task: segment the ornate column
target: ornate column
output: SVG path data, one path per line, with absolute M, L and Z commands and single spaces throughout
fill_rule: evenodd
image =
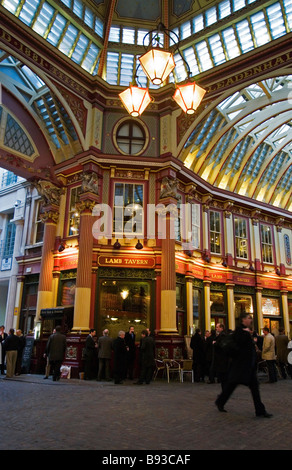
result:
M 211 330 L 211 317 L 210 298 L 210 290 L 211 282 L 210 280 L 204 279 L 203 283 L 204 287 L 204 299 L 205 319 L 205 330 Z
M 281 289 L 281 298 L 282 302 L 283 316 L 285 332 L 288 337 L 290 337 L 290 326 L 289 317 L 288 298 L 288 290 L 284 288 L 285 289 Z
M 228 328 L 232 330 L 236 329 L 235 328 L 235 320 L 234 301 L 234 284 L 228 284 L 226 285 L 227 289 L 227 296 L 228 316 Z
M 59 209 L 60 197 L 62 190 L 51 183 L 47 181 L 40 181 L 35 185 L 38 191 L 44 200 L 44 204 L 41 216 L 41 218 L 44 224 L 44 232 L 41 263 L 39 282 L 35 324 L 39 321 L 41 309 L 53 307 L 53 283 L 54 253 L 56 234 L 56 230 L 59 217 Z
M 80 197 L 80 201 L 78 204 L 78 208 L 80 215 L 79 240 L 79 249 L 77 273 L 74 310 L 74 316 L 73 331 L 86 333 L 90 328 L 91 295 L 92 281 L 93 240 L 92 227 L 94 220 L 92 213 L 94 206 L 99 202 L 98 187 L 98 175 L 92 171 L 85 171 L 82 176 L 82 185 Z
M 161 246 L 161 324 L 160 334 L 177 334 L 176 307 L 176 278 L 175 253 L 174 219 L 177 212 L 177 181 L 166 177 L 162 181 L 159 203 L 164 204 L 163 217 L 165 217 L 165 231 L 162 235 Z
M 189 276 L 187 277 L 186 278 L 186 287 L 187 307 L 187 335 L 189 335 L 193 334 L 193 278 Z
M 263 322 L 262 305 L 262 287 L 256 287 L 256 302 L 257 312 L 258 328 L 260 335 L 262 332 L 262 330 L 264 326 Z

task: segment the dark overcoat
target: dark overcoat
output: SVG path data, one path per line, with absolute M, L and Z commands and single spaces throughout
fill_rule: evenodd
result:
M 148 337 L 143 338 L 141 342 L 140 355 L 141 353 L 141 360 L 142 366 L 146 367 L 150 367 L 155 365 L 155 344 L 153 338 L 150 336 L 146 336 Z
M 256 374 L 257 368 L 257 357 L 256 353 L 255 344 L 250 332 L 245 330 L 243 325 L 238 326 L 233 334 L 234 340 L 238 347 L 238 351 L 235 357 L 232 357 L 228 374 L 228 381 L 239 384 L 248 385 L 250 384 L 252 377 Z
M 63 361 L 66 348 L 66 336 L 60 332 L 56 332 L 51 335 L 48 340 L 45 351 L 49 358 L 50 362 L 53 361 Z

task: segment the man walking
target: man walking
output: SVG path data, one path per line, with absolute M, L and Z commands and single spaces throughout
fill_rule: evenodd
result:
M 112 354 L 113 342 L 112 338 L 109 335 L 109 330 L 105 329 L 102 336 L 98 339 L 98 353 L 99 365 L 98 376 L 97 380 L 100 381 L 103 377 L 103 372 L 105 369 L 105 381 L 111 381 L 110 374 L 110 363 Z
M 63 361 L 66 348 L 66 336 L 61 333 L 61 328 L 59 325 L 55 327 L 56 332 L 51 335 L 48 340 L 46 347 L 45 352 L 49 359 L 53 375 L 53 381 L 58 381 L 60 378 L 60 369 Z
M 220 412 L 226 412 L 224 406 L 238 385 L 240 384 L 248 386 L 251 392 L 255 409 L 255 413 L 257 417 L 264 417 L 268 418 L 273 416 L 267 412 L 264 405 L 261 400 L 257 375 L 257 359 L 255 345 L 251 335 L 251 329 L 252 319 L 251 315 L 247 313 L 243 313 L 241 316 L 241 324 L 238 326 L 233 334 L 234 342 L 237 352 L 232 359 L 231 362 L 227 380 L 224 389 L 215 402 L 217 407 Z

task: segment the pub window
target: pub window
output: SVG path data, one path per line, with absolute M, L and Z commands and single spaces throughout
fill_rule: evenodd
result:
M 248 244 L 247 227 L 247 223 L 246 219 L 239 217 L 235 217 L 234 219 L 235 239 L 236 257 L 238 258 L 242 258 L 247 259 L 248 257 Z
M 81 186 L 77 186 L 79 187 L 72 188 L 70 193 L 69 214 L 69 228 L 68 235 L 78 235 L 79 231 L 80 215 L 78 211 L 77 204 L 79 201 L 79 197 L 81 190 Z
M 273 263 L 273 252 L 272 235 L 272 231 L 270 226 L 266 225 L 261 225 L 261 236 L 262 254 L 262 258 L 263 262 L 268 263 Z
M 143 236 L 144 227 L 143 214 L 143 185 L 141 184 L 115 183 L 114 200 L 114 213 L 113 230 L 115 236 L 130 236 L 134 237 Z
M 220 212 L 210 211 L 209 215 L 210 231 L 210 249 L 211 253 L 221 254 L 221 227 Z
M 44 231 L 44 224 L 40 216 L 43 204 L 43 202 L 42 201 L 38 201 L 36 204 L 35 223 L 34 242 L 35 243 L 39 243 L 43 241 Z

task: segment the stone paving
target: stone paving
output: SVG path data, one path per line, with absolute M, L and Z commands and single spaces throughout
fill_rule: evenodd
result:
M 112 382 L 87 381 L 75 379 L 62 379 L 57 382 L 35 375 L 22 375 L 11 379 L 6 379 L 0 375 L 1 450 L 67 450 L 132 451 L 136 450 L 159 451 L 230 450 L 290 450 L 292 446 L 292 422 L 291 401 L 292 379 L 280 380 L 276 384 L 263 383 L 267 378 L 260 378 L 260 387 L 262 399 L 268 411 L 274 415 L 271 419 L 255 418 L 250 390 L 242 385 L 238 387 L 226 406 L 228 413 L 220 413 L 213 403 L 220 390 L 220 384 L 194 383 L 186 380 L 182 383 L 174 379 L 168 384 L 166 380 L 159 379 L 149 385 L 136 386 L 132 381 L 126 381 L 121 385 L 116 385 Z

